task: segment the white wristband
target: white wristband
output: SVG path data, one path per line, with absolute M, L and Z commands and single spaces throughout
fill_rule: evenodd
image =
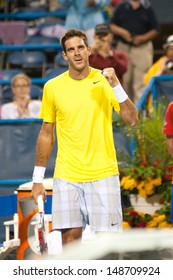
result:
M 117 99 L 119 103 L 121 103 L 127 100 L 128 98 L 128 96 L 125 91 L 121 85 L 121 84 L 116 85 L 118 86 L 113 87 L 114 92 Z
M 46 168 L 41 166 L 35 166 L 34 169 L 32 179 L 33 179 L 33 183 L 42 183 L 43 181 Z

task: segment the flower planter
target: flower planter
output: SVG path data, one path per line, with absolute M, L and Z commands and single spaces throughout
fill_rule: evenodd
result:
M 134 209 L 134 210 L 145 213 L 149 214 L 153 214 L 156 210 L 158 210 L 163 206 L 159 203 L 160 197 L 159 195 L 154 195 L 150 197 L 144 198 L 138 195 L 135 195 L 131 194 L 130 197 L 131 204 Z

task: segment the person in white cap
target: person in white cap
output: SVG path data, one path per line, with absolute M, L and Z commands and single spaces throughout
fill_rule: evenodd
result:
M 163 47 L 165 51 L 165 54 L 154 63 L 145 75 L 144 78 L 144 85 L 146 86 L 150 80 L 153 76 L 157 76 L 165 74 L 173 74 L 173 35 L 169 35 L 167 39 L 165 45 L 164 43 Z

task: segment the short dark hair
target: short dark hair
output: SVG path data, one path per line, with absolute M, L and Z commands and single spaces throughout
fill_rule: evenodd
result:
M 69 30 L 68 30 L 62 37 L 60 41 L 62 46 L 63 51 L 66 52 L 66 48 L 65 43 L 68 39 L 75 37 L 77 37 L 82 38 L 86 46 L 88 47 L 88 40 L 86 34 L 80 30 L 74 28 Z

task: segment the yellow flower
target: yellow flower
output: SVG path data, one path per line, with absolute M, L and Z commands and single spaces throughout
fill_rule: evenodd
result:
M 123 229 L 127 229 L 131 228 L 128 222 L 124 221 L 122 223 Z
M 148 196 L 146 195 L 152 195 L 153 193 L 154 187 L 150 182 L 150 180 L 144 180 L 137 184 L 137 187 L 139 194 L 140 195 L 145 198 Z
M 129 176 L 123 176 L 120 183 L 122 187 L 123 187 L 126 181 L 132 177 Z
M 139 191 L 139 195 L 145 198 L 147 197 L 147 195 L 145 189 L 140 189 Z
M 125 181 L 123 187 L 125 189 L 130 190 L 134 190 L 132 189 L 136 188 L 137 184 L 136 185 L 136 180 L 135 179 L 130 177 L 130 178 Z
M 156 220 L 152 220 L 148 222 L 147 221 L 146 228 L 150 228 L 157 227 L 157 221 Z
M 169 227 L 169 224 L 165 221 L 162 222 L 158 224 L 158 228 L 165 228 Z
M 146 182 L 145 185 L 146 194 L 148 195 L 152 195 L 154 192 L 154 186 L 151 182 L 149 183 Z
M 143 218 L 144 218 L 145 214 L 142 212 L 138 212 L 138 215 Z
M 153 219 L 157 221 L 157 223 L 159 223 L 163 222 L 166 218 L 167 217 L 163 214 L 161 215 L 159 215 Z
M 158 178 L 153 179 L 152 184 L 153 182 L 153 185 L 157 186 L 161 185 L 162 181 L 161 177 L 156 177 Z
M 146 180 L 149 184 L 150 183 L 154 180 L 149 176 L 146 178 Z
M 137 189 L 140 190 L 144 188 L 144 181 L 139 181 L 141 182 L 137 183 Z
M 152 216 L 154 218 L 159 216 L 159 214 L 155 212 L 156 213 L 151 214 L 151 218 Z

